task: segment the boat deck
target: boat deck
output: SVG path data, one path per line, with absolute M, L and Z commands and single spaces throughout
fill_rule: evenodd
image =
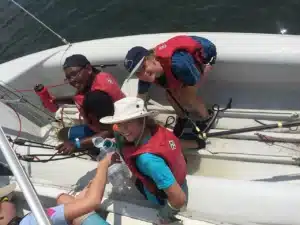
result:
M 134 225 L 136 224 L 149 225 L 156 221 L 155 211 L 154 209 L 141 206 L 135 206 L 129 203 L 116 201 L 115 202 L 109 201 L 105 197 L 102 204 L 102 209 L 100 209 L 96 212 L 103 218 L 105 218 L 108 223 L 116 225 Z M 32 180 L 40 199 L 42 204 L 45 208 L 50 207 L 56 205 L 56 197 L 59 193 L 64 192 L 66 193 L 70 192 L 70 189 L 64 187 L 60 187 L 52 185 L 47 181 L 43 180 L 37 180 Z M 29 213 L 30 209 L 22 193 L 18 186 L 13 197 L 13 201 L 17 206 L 17 212 L 18 216 L 23 216 Z M 214 222 L 194 220 L 183 216 L 177 216 L 182 221 L 171 223 L 175 225 L 178 224 L 189 225 L 219 225 L 222 223 Z

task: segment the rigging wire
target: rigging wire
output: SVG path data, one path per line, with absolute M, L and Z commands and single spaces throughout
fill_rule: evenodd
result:
M 48 30 L 62 41 L 64 44 L 69 45 L 70 45 L 70 42 L 69 42 L 64 38 L 61 36 L 56 32 L 44 23 L 31 13 L 27 10 L 21 5 L 15 1 L 14 0 L 10 0 L 10 1 L 22 10 L 31 17 L 39 23 L 45 28 Z
M 16 89 L 8 84 L 1 80 L 0 81 L 5 85 L 0 85 L 5 91 L 13 95 L 19 99 L 21 101 L 31 107 L 38 112 L 39 112 L 45 115 L 49 118 L 50 118 L 55 121 L 56 121 L 56 118 L 54 116 L 35 105 L 28 100 L 22 95 L 21 96 L 15 92 L 17 92 L 17 90 Z
M 24 161 L 31 162 L 42 162 L 44 163 L 52 161 L 57 161 L 65 159 L 75 158 L 79 158 L 84 155 L 88 155 L 91 159 L 96 160 L 96 157 L 90 154 L 89 155 L 89 150 L 83 150 L 83 151 L 75 153 L 71 155 L 66 155 L 65 157 L 61 157 L 65 155 L 60 154 L 57 152 L 53 154 L 28 154 L 22 155 L 16 152 L 17 155 L 19 159 Z M 25 139 L 21 139 L 19 138 L 14 140 L 9 136 L 7 136 L 8 141 L 14 144 L 21 146 L 26 146 L 36 148 L 50 149 L 54 149 L 56 146 L 38 142 L 30 140 Z M 46 157 L 49 156 L 49 158 L 47 159 L 41 159 L 38 157 Z M 30 144 L 25 144 L 28 142 Z
M 14 90 L 15 92 L 6 88 L 4 87 L 6 86 L 0 85 L 0 86 L 6 89 L 8 91 L 5 93 L 7 96 L 7 92 L 13 93 L 14 95 L 19 97 L 19 99 L 17 100 L 8 100 L 11 101 L 12 103 L 16 102 L 20 102 L 23 101 L 23 103 L 27 103 L 31 106 L 34 106 L 34 108 L 45 114 L 49 117 L 50 116 L 54 121 L 59 122 L 61 123 L 64 128 L 65 126 L 64 120 L 63 116 L 66 115 L 67 117 L 67 115 L 64 111 L 64 106 L 62 106 L 60 121 L 59 121 L 54 117 L 51 114 L 51 116 L 46 112 L 42 109 L 38 107 L 33 104 L 28 100 L 22 95 L 20 96 L 14 92 L 20 93 L 27 92 L 36 92 L 32 89 L 16 89 L 3 81 L 0 80 L 3 84 Z M 68 84 L 68 82 L 64 82 L 62 83 L 61 83 L 53 85 L 46 85 L 45 87 L 49 89 L 59 87 Z M 5 99 L 6 103 L 9 103 L 7 99 L 6 101 Z M 40 119 L 32 115 L 30 115 L 38 119 Z M 80 116 L 79 119 L 80 121 Z M 2 98 L 3 100 L 3 97 Z
M 22 122 L 19 114 L 11 105 L 6 103 L 6 105 L 14 111 L 18 119 L 19 126 L 17 136 L 15 137 L 15 141 L 21 136 L 22 130 Z M 12 148 L 14 147 L 14 143 L 13 141 Z
M 66 85 L 67 84 L 69 83 L 67 82 L 63 82 L 65 83 L 60 83 L 55 85 L 51 85 L 43 86 L 49 89 L 50 88 L 54 88 Z M 32 89 L 16 89 L 15 88 L 16 92 L 21 92 L 19 93 L 26 92 L 36 92 Z

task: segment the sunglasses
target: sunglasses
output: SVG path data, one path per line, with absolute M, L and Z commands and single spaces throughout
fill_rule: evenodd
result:
M 79 75 L 82 70 L 86 68 L 87 67 L 81 67 L 78 71 L 74 71 L 67 74 L 66 73 L 66 78 L 63 80 L 66 82 L 71 82 Z
M 6 196 L 5 196 L 1 198 L 0 201 L 1 202 L 8 202 L 9 200 L 10 199 Z

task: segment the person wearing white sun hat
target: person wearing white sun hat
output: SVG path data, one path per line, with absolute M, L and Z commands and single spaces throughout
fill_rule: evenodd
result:
M 162 223 L 168 223 L 176 220 L 175 214 L 187 203 L 187 186 L 186 181 L 187 169 L 181 146 L 178 138 L 169 130 L 155 123 L 152 117 L 156 116 L 159 112 L 155 111 L 147 111 L 142 99 L 134 97 L 126 97 L 114 103 L 115 111 L 113 116 L 104 117 L 99 121 L 104 124 L 115 124 L 114 128 L 116 141 L 125 162 L 133 174 L 137 179 L 136 185 L 146 198 L 160 206 L 159 214 Z

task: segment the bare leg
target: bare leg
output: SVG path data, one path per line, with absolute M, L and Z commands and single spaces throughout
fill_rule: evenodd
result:
M 66 204 L 71 202 L 75 200 L 75 197 L 64 193 L 65 194 L 61 194 L 57 199 L 57 203 L 58 205 L 62 204 Z
M 85 188 L 84 190 L 79 193 L 80 194 L 75 197 L 67 194 L 63 194 L 61 195 L 57 198 L 57 202 L 58 206 L 60 204 L 67 204 L 75 200 L 75 199 L 82 198 L 84 197 L 86 192 L 88 188 Z M 72 224 L 75 225 L 81 225 L 82 221 L 82 219 L 85 215 L 82 216 L 77 218 L 72 221 Z
M 75 199 L 84 198 L 89 186 L 90 186 L 91 182 L 75 197 L 71 195 L 64 193 L 58 196 L 57 200 L 57 204 L 65 204 L 69 202 L 74 200 Z
M 205 119 L 205 117 L 206 119 L 209 115 L 203 100 L 202 97 L 198 96 L 197 97 L 197 92 L 198 88 L 195 86 L 184 86 L 180 91 L 180 101 L 185 105 L 187 104 L 191 106 L 199 115 L 200 116 Z
M 63 204 L 67 204 L 75 200 L 75 197 L 72 196 L 67 194 L 61 194 L 57 199 L 57 204 L 59 205 Z M 75 221 L 78 219 L 76 219 L 72 221 L 72 224 L 75 225 L 79 225 L 81 224 Z
M 171 98 L 170 93 L 169 95 L 168 91 L 166 91 L 166 95 L 169 102 L 172 106 L 174 109 L 176 113 L 177 117 L 176 123 L 174 127 L 173 132 L 176 137 L 180 137 L 183 133 L 185 125 L 187 121 L 187 119 L 183 116 L 185 116 L 184 113 L 172 97 L 173 97 L 179 102 L 180 102 L 179 95 L 178 96 L 176 91 L 175 93 L 176 90 L 175 90 L 171 92 L 172 96 Z
M 196 112 L 197 111 L 199 114 L 200 115 L 204 118 L 207 118 L 209 115 L 204 102 L 202 98 L 203 97 L 197 96 L 196 95 L 196 99 L 192 99 L 194 100 L 192 104 L 193 107 L 196 107 L 194 108 Z
M 169 94 L 166 90 L 166 96 L 168 101 L 174 109 L 177 116 L 181 118 L 185 117 L 184 116 L 184 113 L 182 111 L 179 107 L 178 105 Z M 171 93 L 175 98 L 179 103 L 180 101 L 179 96 L 174 92 L 171 92 Z

